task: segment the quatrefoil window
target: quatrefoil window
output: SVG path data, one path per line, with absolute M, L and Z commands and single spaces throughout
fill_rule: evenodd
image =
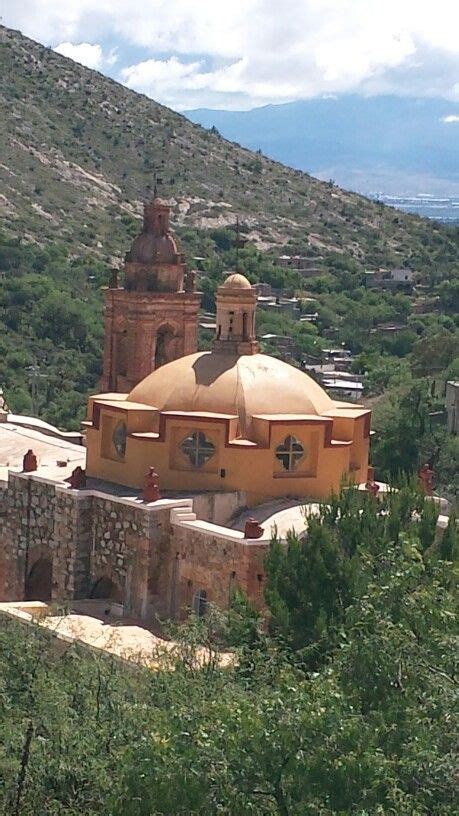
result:
M 305 449 L 301 443 L 293 436 L 289 435 L 284 440 L 276 449 L 276 457 L 281 463 L 283 467 L 286 471 L 291 471 L 295 470 L 298 464 L 305 455 Z
M 215 452 L 215 445 L 208 439 L 202 431 L 193 431 L 182 441 L 180 447 L 182 452 L 189 460 L 192 466 L 196 468 L 200 468 L 212 457 Z

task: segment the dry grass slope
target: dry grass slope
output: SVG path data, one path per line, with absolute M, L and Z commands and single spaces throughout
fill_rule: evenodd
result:
M 0 203 L 5 231 L 41 243 L 58 238 L 73 252 L 91 252 L 106 260 L 126 249 L 126 226 L 141 213 L 141 202 L 152 193 L 154 168 L 159 168 L 164 183 L 163 194 L 174 199 L 175 222 L 206 229 L 234 222 L 237 213 L 245 226 L 249 238 L 263 248 L 306 240 L 320 251 L 348 252 L 364 263 L 366 256 L 394 263 L 426 252 L 425 246 L 449 243 L 448 233 L 413 216 L 401 214 L 255 154 L 197 126 L 163 106 L 69 60 L 11 30 L 0 27 L 0 94 L 2 109 L 0 137 L 4 147 L 2 151 Z

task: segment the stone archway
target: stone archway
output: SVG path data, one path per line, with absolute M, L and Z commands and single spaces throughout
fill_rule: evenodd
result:
M 52 596 L 52 563 L 51 559 L 43 558 L 35 562 L 31 568 L 26 579 L 25 586 L 25 601 L 40 601 L 47 602 L 51 600 Z
M 121 604 L 123 603 L 123 595 L 121 590 L 117 584 L 108 576 L 101 576 L 93 585 L 90 594 L 90 598 L 99 600 L 110 601 Z

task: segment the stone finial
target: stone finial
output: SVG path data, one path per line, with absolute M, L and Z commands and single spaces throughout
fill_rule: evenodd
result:
M 376 497 L 380 489 L 379 485 L 374 481 L 367 481 L 366 485 L 365 485 L 367 492 L 371 494 L 374 497 Z
M 161 497 L 159 486 L 159 476 L 154 467 L 150 467 L 148 472 L 145 476 L 144 487 L 143 486 L 142 497 L 143 501 L 148 503 L 156 501 Z
M 195 292 L 196 288 L 196 272 L 193 270 L 188 270 L 185 275 L 185 292 L 190 293 Z
M 255 518 L 251 517 L 245 522 L 244 533 L 244 537 L 247 539 L 256 539 L 261 538 L 264 533 L 263 529 Z
M 379 485 L 374 479 L 374 469 L 372 466 L 368 466 L 367 475 L 367 481 L 365 485 L 366 490 L 374 497 L 376 497 L 380 489 Z
M 23 458 L 23 472 L 25 473 L 32 472 L 36 471 L 38 467 L 38 463 L 37 458 L 32 449 L 29 449 Z
M 434 472 L 426 462 L 420 469 L 418 474 L 419 478 L 419 485 L 422 491 L 428 496 L 433 496 L 433 486 Z
M 72 489 L 84 489 L 86 486 L 86 471 L 79 466 L 78 466 L 72 471 L 71 476 L 64 480 L 69 484 Z

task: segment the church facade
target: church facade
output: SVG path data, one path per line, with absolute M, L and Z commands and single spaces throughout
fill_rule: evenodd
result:
M 226 607 L 236 585 L 242 588 L 256 605 L 263 606 L 263 561 L 271 535 L 266 508 L 301 505 L 326 498 L 345 480 L 360 484 L 367 480 L 371 413 L 363 407 L 334 401 L 308 374 L 260 352 L 256 336 L 256 293 L 243 274 L 230 273 L 217 291 L 216 333 L 211 351 L 197 351 L 198 294 L 169 225 L 169 206 L 157 199 L 145 207 L 144 226 L 126 257 L 123 287 L 114 276 L 105 292 L 105 344 L 101 393 L 90 398 L 85 424 L 86 473 L 64 471 L 51 479 L 39 460 L 29 473 L 13 467 L 1 483 L 0 600 L 40 599 L 47 600 L 101 599 L 115 604 L 128 615 L 148 621 L 155 614 L 172 618 L 183 617 L 192 606 L 200 614 L 209 600 Z

